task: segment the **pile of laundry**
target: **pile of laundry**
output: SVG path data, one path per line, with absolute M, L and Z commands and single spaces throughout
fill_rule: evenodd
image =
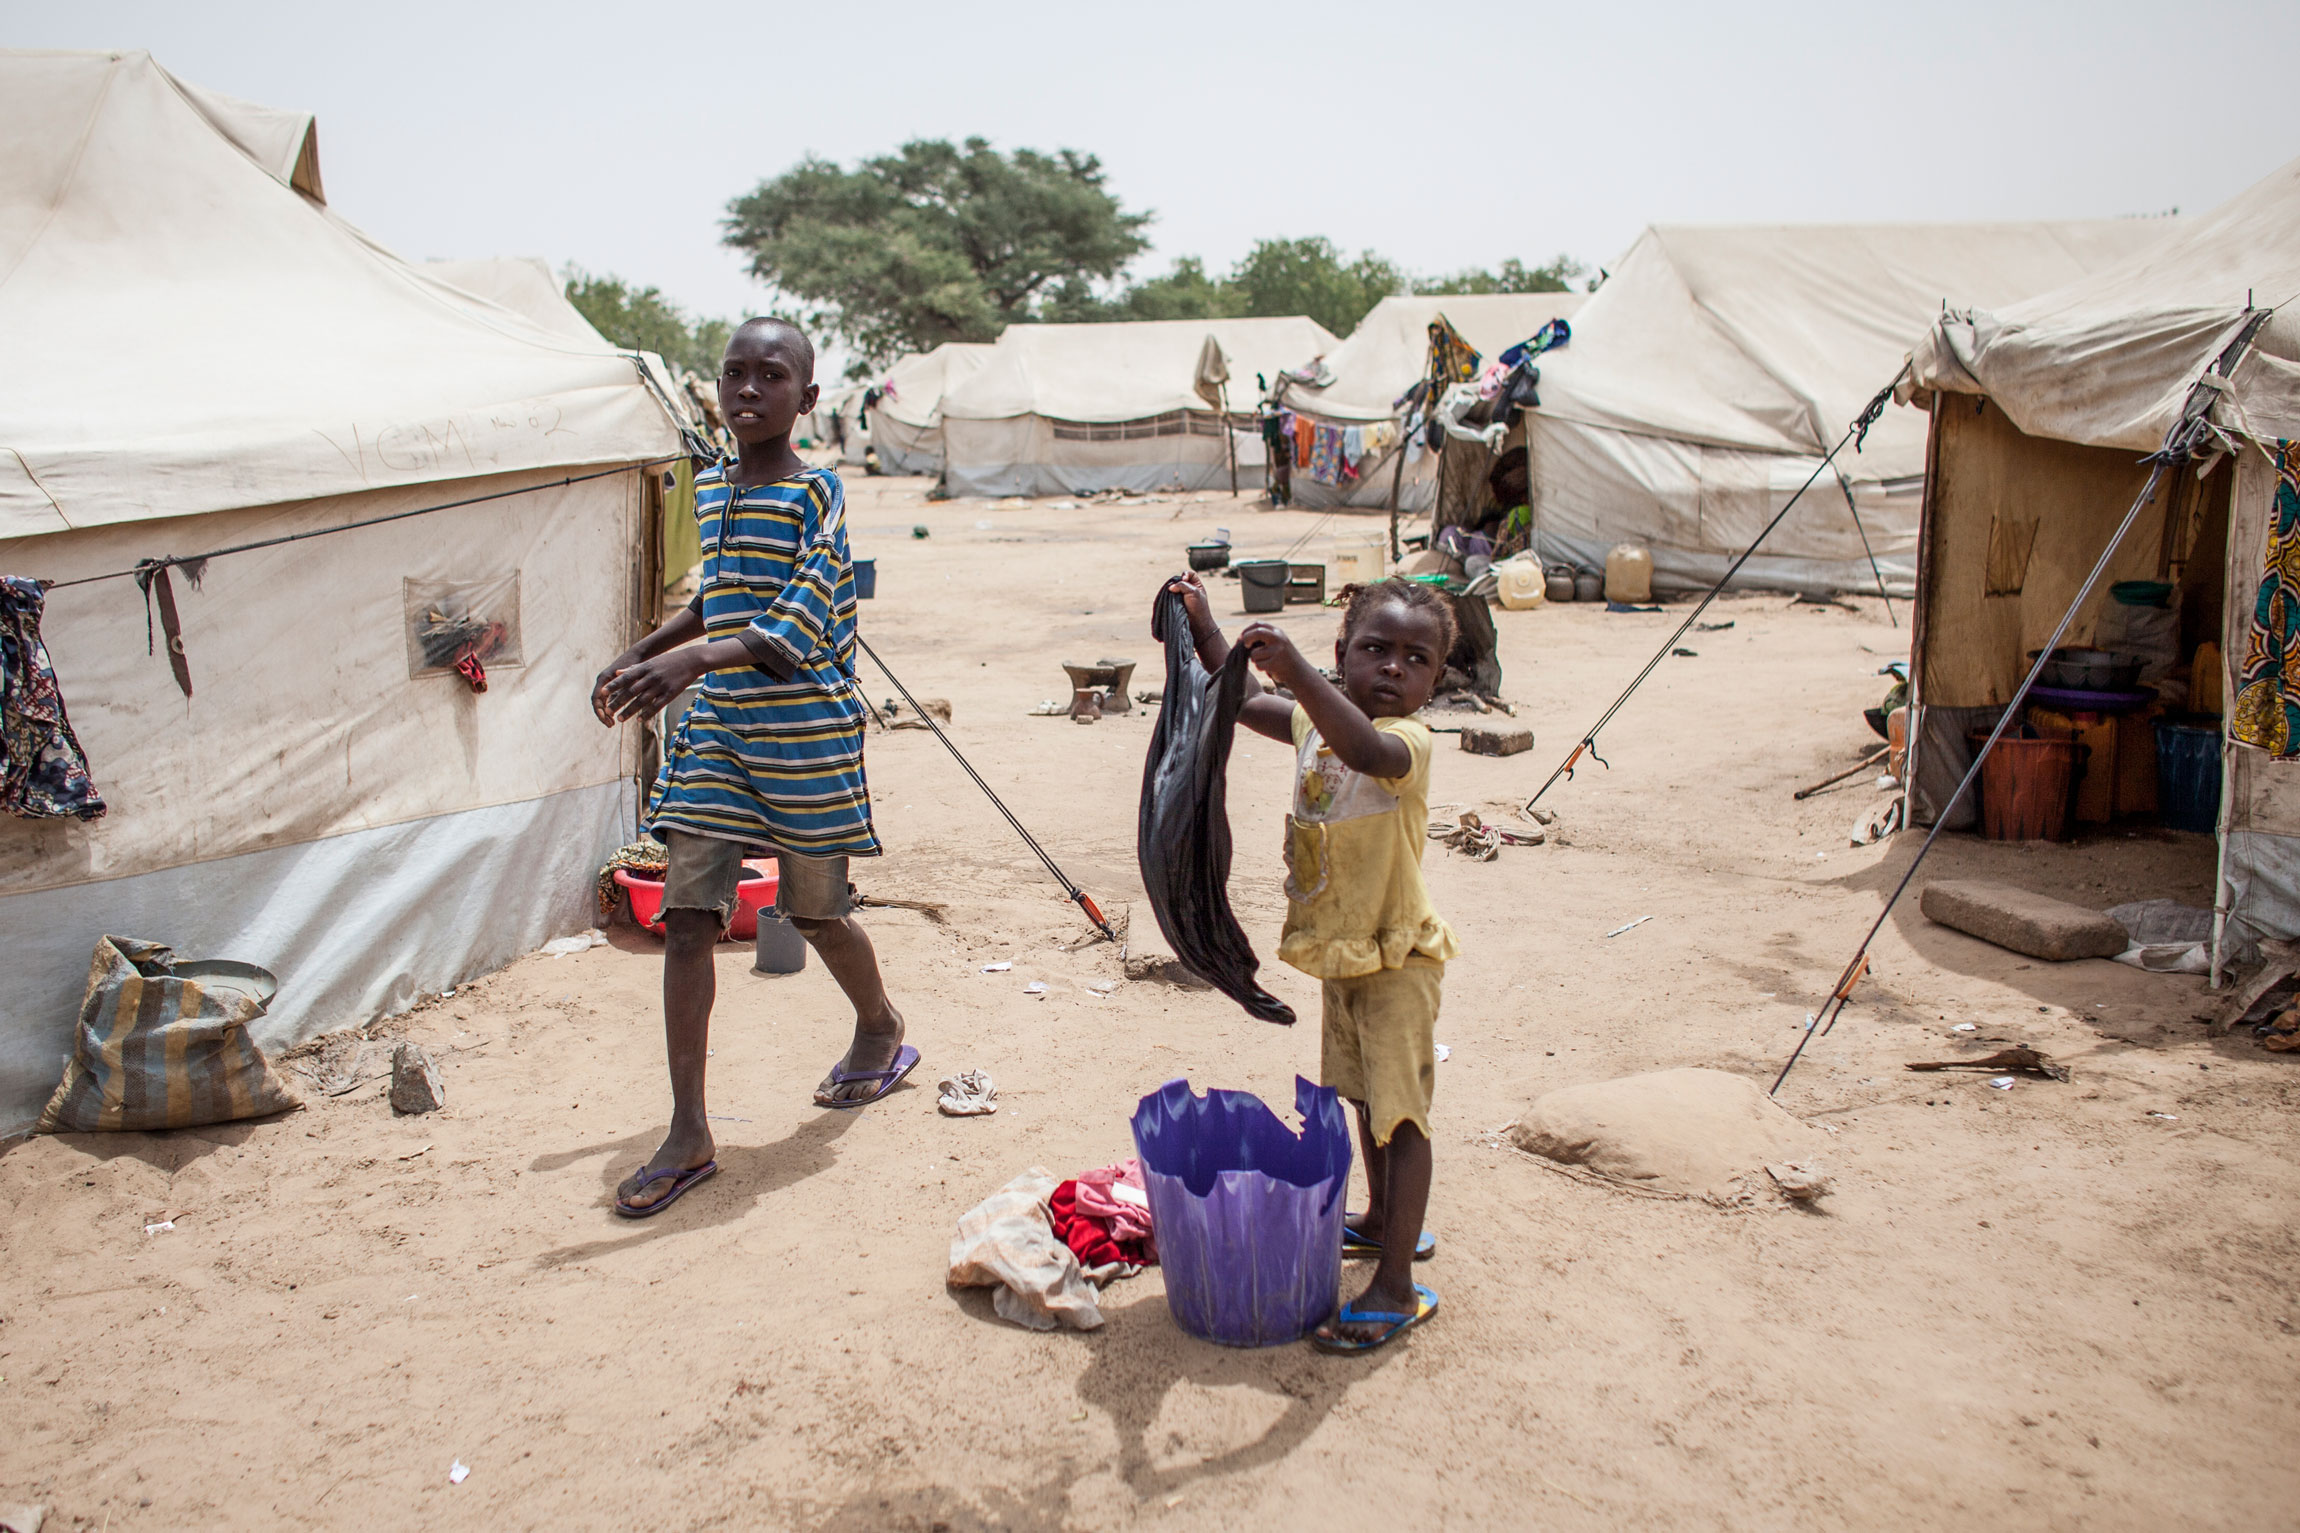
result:
M 1060 1181 L 1042 1168 L 1031 1168 L 961 1217 L 951 1250 L 948 1285 L 994 1287 L 993 1309 L 1000 1317 L 1038 1331 L 1061 1325 L 1090 1330 L 1103 1324 L 1096 1290 L 1110 1282 L 1135 1275 L 1158 1261 L 1147 1195 L 1138 1161 L 1131 1158 Z

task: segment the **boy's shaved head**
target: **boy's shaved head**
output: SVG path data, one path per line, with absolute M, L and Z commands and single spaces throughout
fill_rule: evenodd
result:
M 730 338 L 730 347 L 736 338 L 748 333 L 760 333 L 788 347 L 797 363 L 802 383 L 812 383 L 816 357 L 811 342 L 802 330 L 792 322 L 778 317 L 761 316 L 745 320 Z

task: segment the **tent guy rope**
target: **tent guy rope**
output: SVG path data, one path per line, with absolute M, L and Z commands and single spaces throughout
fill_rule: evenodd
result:
M 2024 702 L 2145 508 L 2152 504 L 2166 476 L 2220 435 L 2207 417 L 2225 382 L 2273 310 L 2253 310 L 2205 373 L 2191 387 L 2180 418 L 2167 433 L 2163 446 L 2143 460 L 2152 466 L 2149 475 L 2050 636 L 1946 803 L 1940 807 L 1928 834 L 1861 941 L 1823 1007 L 1807 1024 L 1767 1094 L 1776 1094 L 1816 1033 L 1826 1037 L 1842 1014 L 1851 990 L 1870 966 L 1870 947 L 1949 821 L 1952 812 L 1978 780 L 1988 755 L 2022 712 Z
M 1075 903 L 1105 938 L 1115 942 L 1118 935 L 1092 898 L 1072 882 L 945 734 L 934 714 L 921 705 L 857 629 L 856 641 L 956 761 L 1063 887 L 1068 898 Z
M 1570 778 L 1583 754 L 1605 766 L 1609 764 L 1595 751 L 1596 739 L 1643 682 L 1666 660 L 1687 632 L 1824 472 L 1833 469 L 1836 457 L 1849 441 L 1858 453 L 1869 429 L 1875 424 L 1909 366 L 1905 362 L 1893 379 L 1877 392 L 1795 492 L 1688 614 L 1626 687 L 1581 738 L 1565 760 L 1521 807 L 1529 811 L 1561 777 Z

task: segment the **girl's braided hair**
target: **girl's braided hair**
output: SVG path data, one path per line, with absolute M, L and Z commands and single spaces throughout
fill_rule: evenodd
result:
M 1396 576 L 1374 583 L 1344 585 L 1338 593 L 1343 603 L 1343 616 L 1338 642 L 1345 647 L 1365 615 L 1383 603 L 1394 602 L 1413 610 L 1428 613 L 1436 620 L 1441 634 L 1440 665 L 1458 641 L 1458 622 L 1450 598 L 1437 588 Z

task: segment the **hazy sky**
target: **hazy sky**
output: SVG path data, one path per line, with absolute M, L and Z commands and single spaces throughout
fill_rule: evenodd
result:
M 2300 53 L 2300 3 L 2167 3 L 1851 5 L 1478 3 L 1445 10 L 1376 6 L 911 4 L 726 7 L 412 0 L 397 4 L 0 0 L 0 42 L 12 47 L 145 48 L 185 80 L 318 116 L 324 178 L 332 207 L 408 257 L 538 255 L 659 285 L 686 306 L 730 316 L 755 306 L 756 290 L 717 239 L 725 201 L 811 152 L 848 162 L 915 137 L 983 135 L 1002 146 L 1073 147 L 1100 155 L 1122 200 L 1157 213 L 1145 275 L 1188 253 L 1223 268 L 1259 236 L 1322 234 L 1428 272 L 1564 253 L 1608 263 L 1650 222 L 2013 219 L 2203 210 L 2300 152 L 2285 66 Z

